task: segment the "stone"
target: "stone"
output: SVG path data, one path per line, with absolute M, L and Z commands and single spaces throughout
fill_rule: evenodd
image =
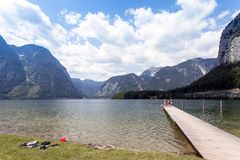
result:
M 220 40 L 218 56 L 217 61 L 217 65 L 228 63 L 236 62 L 240 61 L 240 14 L 239 14 L 227 25 L 222 33 Z

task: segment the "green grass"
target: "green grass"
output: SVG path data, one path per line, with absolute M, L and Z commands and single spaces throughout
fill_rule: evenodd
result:
M 11 135 L 0 135 L 0 160 L 58 160 L 149 160 L 147 159 L 154 160 L 196 160 L 201 159 L 193 156 L 186 156 L 175 154 L 170 153 L 152 152 L 138 152 L 123 150 L 108 150 L 110 151 L 103 150 L 99 150 L 87 147 L 83 145 L 77 144 L 70 142 L 67 143 L 53 142 L 61 145 L 58 147 L 51 147 L 46 150 L 41 150 L 37 148 L 30 149 L 23 147 L 19 147 L 20 144 L 24 142 L 33 140 L 44 141 L 37 138 L 30 138 L 22 137 Z
M 240 130 L 238 129 L 234 129 L 236 128 L 232 129 L 234 128 L 228 128 L 224 129 L 224 130 L 240 138 Z
M 121 92 L 119 93 L 118 93 L 114 95 L 113 95 L 112 99 L 124 99 L 124 94 L 126 94 Z
M 238 63 L 221 64 L 223 65 L 218 66 L 212 70 L 204 76 L 198 80 L 194 82 L 188 86 L 181 89 L 185 92 L 196 92 L 216 90 L 225 90 L 234 88 L 238 88 L 240 83 L 240 62 L 236 62 Z

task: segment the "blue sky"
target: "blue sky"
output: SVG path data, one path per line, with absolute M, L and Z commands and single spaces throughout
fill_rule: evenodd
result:
M 104 80 L 112 76 L 130 73 L 134 73 L 139 74 L 145 70 L 153 66 L 161 66 L 174 65 L 191 58 L 195 58 L 200 57 L 204 58 L 217 57 L 218 51 L 218 46 L 221 33 L 224 28 L 240 11 L 240 0 L 134 0 L 123 0 L 119 1 L 103 0 L 4 0 L 0 2 L 0 33 L 10 44 L 21 45 L 32 43 L 43 46 L 49 49 L 56 58 L 65 66 L 72 77 L 76 78 L 87 79 Z
M 151 7 L 154 11 L 161 10 L 176 10 L 177 7 L 174 0 L 123 0 L 119 1 L 115 0 L 29 0 L 32 2 L 39 5 L 46 13 L 49 13 L 50 17 L 57 20 L 57 16 L 61 10 L 66 9 L 73 11 L 78 12 L 84 15 L 88 13 L 89 12 L 97 12 L 101 11 L 112 16 L 116 14 L 121 15 L 119 16 L 124 16 L 125 11 L 130 8 Z
M 31 2 L 40 6 L 43 11 L 49 15 L 54 21 L 58 21 L 59 17 L 59 12 L 64 9 L 69 9 L 67 10 L 78 12 L 84 15 L 88 13 L 89 12 L 97 12 L 101 11 L 111 16 L 113 16 L 116 14 L 124 17 L 125 15 L 125 11 L 130 8 L 138 8 L 143 7 L 148 8 L 148 7 L 152 8 L 153 11 L 165 10 L 170 11 L 175 11 L 180 8 L 176 4 L 176 0 L 117 0 L 64 0 L 28 0 Z M 240 9 L 240 1 L 238 0 L 217 0 L 218 5 L 214 13 L 212 14 L 216 15 L 221 13 L 222 11 L 227 10 L 233 11 L 238 10 Z

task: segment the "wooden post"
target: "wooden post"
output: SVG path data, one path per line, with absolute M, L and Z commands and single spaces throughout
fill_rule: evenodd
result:
M 203 98 L 202 103 L 202 112 L 205 113 L 205 100 Z
M 223 116 L 223 103 L 221 99 L 220 102 L 220 115 Z
M 184 101 L 182 99 L 182 110 L 184 110 Z

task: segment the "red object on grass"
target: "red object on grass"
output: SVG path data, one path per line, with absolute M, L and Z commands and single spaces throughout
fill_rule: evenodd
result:
M 58 140 L 61 142 L 67 142 L 67 138 L 66 137 L 62 137 Z

